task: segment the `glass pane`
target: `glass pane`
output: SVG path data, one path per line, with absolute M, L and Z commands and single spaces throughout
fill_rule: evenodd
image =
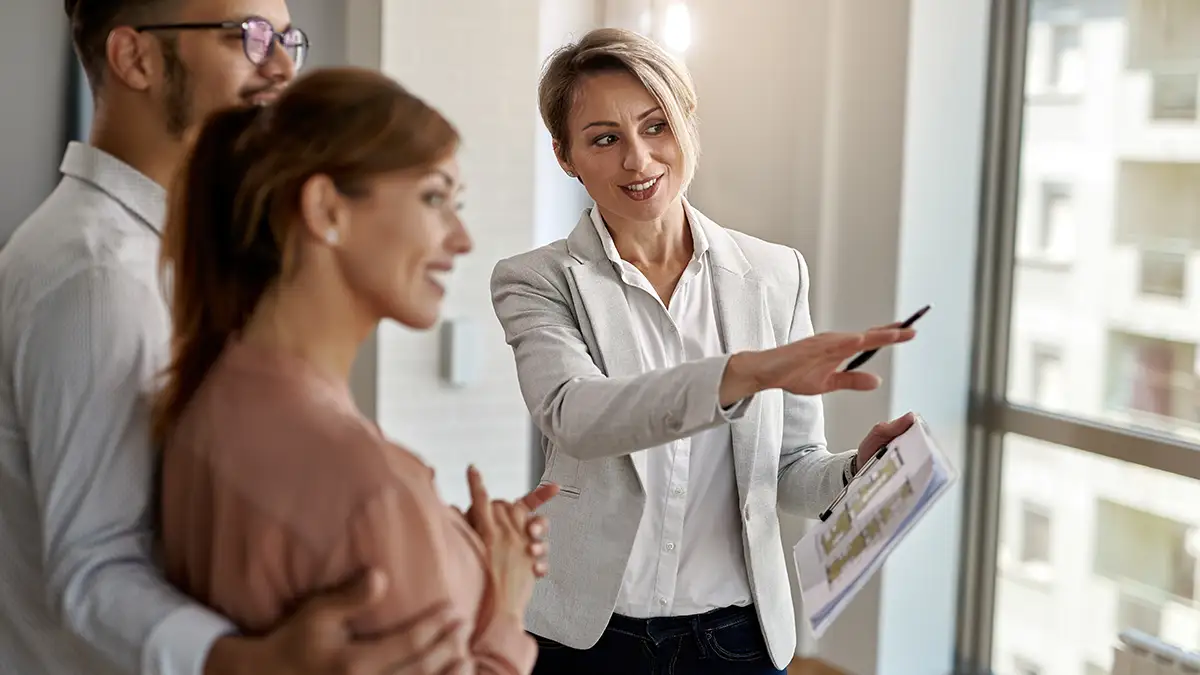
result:
M 1200 442 L 1200 117 L 1196 112 L 1200 66 L 1200 41 L 1175 39 L 1181 28 L 1200 24 L 1200 3 L 1195 0 L 1127 0 L 1119 3 L 1090 0 L 1033 0 L 1029 27 L 1024 118 L 1019 180 L 1008 400 L 1128 427 L 1147 428 Z
M 1110 672 L 1112 648 L 1121 629 L 1136 628 L 1185 649 L 1200 649 L 1200 596 L 1197 583 L 1200 572 L 1200 483 L 1186 478 L 1015 435 L 1005 437 L 992 667 L 998 675 L 1020 675 L 1037 672 L 1058 675 L 1090 675 Z

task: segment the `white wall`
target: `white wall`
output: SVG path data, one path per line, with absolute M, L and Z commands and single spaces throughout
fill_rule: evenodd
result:
M 519 397 L 512 357 L 490 307 L 489 277 L 496 260 L 529 249 L 535 237 L 535 158 L 532 140 L 535 136 L 534 93 L 539 62 L 539 8 L 537 3 L 486 3 L 467 0 L 384 0 L 377 29 L 386 37 L 381 46 L 381 68 L 446 114 L 460 130 L 464 143 L 459 157 L 466 186 L 464 218 L 475 240 L 475 252 L 457 263 L 443 315 L 470 320 L 477 329 L 478 381 L 464 389 L 451 389 L 438 378 L 439 344 L 437 332 L 413 332 L 388 323 L 379 331 L 377 415 L 384 432 L 426 458 L 436 468 L 439 491 L 450 503 L 468 504 L 464 470 L 472 462 L 482 470 L 494 495 L 512 498 L 528 489 L 529 437 L 528 416 Z

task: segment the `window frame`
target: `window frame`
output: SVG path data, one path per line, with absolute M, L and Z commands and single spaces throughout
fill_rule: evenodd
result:
M 1144 429 L 1126 429 L 1105 422 L 1066 415 L 1008 401 L 1007 390 L 1013 295 L 1013 275 L 1018 256 L 1017 223 L 1026 76 L 1031 0 L 997 0 L 992 7 L 980 217 L 980 242 L 975 295 L 974 341 L 969 408 L 968 446 L 963 471 L 963 505 L 955 662 L 958 673 L 992 673 L 992 664 L 1002 497 L 1003 437 L 1010 433 L 1200 480 L 1200 447 L 1176 437 Z

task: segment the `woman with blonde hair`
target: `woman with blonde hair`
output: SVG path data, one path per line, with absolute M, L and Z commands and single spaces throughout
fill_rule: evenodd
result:
M 875 427 L 855 451 L 833 454 L 826 449 L 820 394 L 840 389 L 869 390 L 879 383 L 871 374 L 838 370 L 856 352 L 909 340 L 914 331 L 889 326 L 864 332 L 813 334 L 808 302 L 810 276 L 799 252 L 722 227 L 700 213 L 684 197 L 698 162 L 696 96 L 686 69 L 648 38 L 626 31 L 602 28 L 552 54 L 541 77 L 538 102 L 563 171 L 581 182 L 594 200 L 568 238 L 498 263 L 491 278 L 494 308 L 514 351 L 522 394 L 545 439 L 546 478 L 562 486 L 560 497 L 542 511 L 554 522 L 552 571 L 534 591 L 527 620 L 541 647 L 535 673 L 652 673 L 744 675 L 781 672 L 794 656 L 796 629 L 776 508 L 815 518 L 867 458 L 913 423 L 910 415 Z
M 470 472 L 473 506 L 466 520 L 438 499 L 431 471 L 415 455 L 389 442 L 352 402 L 347 375 L 362 342 L 385 317 L 419 330 L 431 327 L 439 316 L 447 273 L 472 244 L 458 214 L 457 133 L 445 118 L 381 73 L 346 69 L 315 72 L 296 81 L 271 106 L 227 109 L 204 123 L 172 201 L 164 236 L 164 270 L 170 274 L 174 333 L 171 368 L 155 411 L 155 436 L 164 446 L 161 516 L 167 576 L 183 590 L 228 616 L 250 635 L 268 630 L 301 600 L 371 569 L 385 573 L 389 597 L 353 627 L 357 636 L 379 635 L 444 606 L 457 621 L 464 645 L 458 673 L 529 673 L 537 645 L 523 630 L 523 615 L 544 551 L 528 538 L 529 505 L 489 501 L 478 474 Z

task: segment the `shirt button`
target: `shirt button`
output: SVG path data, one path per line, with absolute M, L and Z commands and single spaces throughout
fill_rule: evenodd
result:
M 685 492 L 685 488 L 677 486 L 672 489 L 672 493 L 677 496 L 682 496 Z
M 673 551 L 675 548 L 675 544 L 671 542 L 668 542 L 665 546 L 666 550 L 669 551 Z
M 665 606 L 667 605 L 667 599 L 664 597 L 659 597 L 658 601 L 660 605 Z

